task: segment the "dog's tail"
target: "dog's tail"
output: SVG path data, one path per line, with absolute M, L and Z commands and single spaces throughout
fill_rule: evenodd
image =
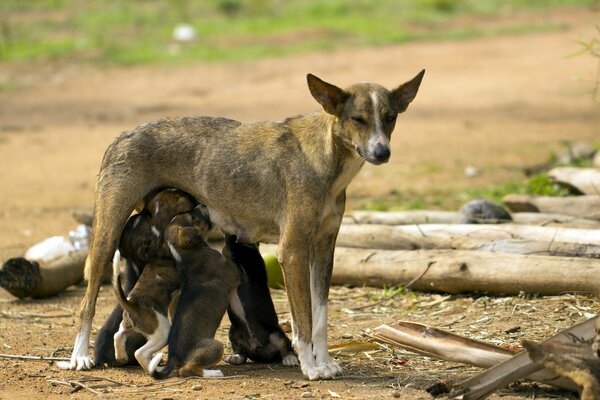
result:
M 114 290 L 117 298 L 121 306 L 125 311 L 130 312 L 134 311 L 132 304 L 130 304 L 123 290 L 121 282 L 119 263 L 120 263 L 120 253 L 117 249 L 113 258 L 113 274 L 112 281 Z
M 224 351 L 223 344 L 215 339 L 204 338 L 199 340 L 196 348 L 181 367 L 179 369 L 170 356 L 165 367 L 157 367 L 154 358 L 151 362 L 149 368 L 152 377 L 156 379 L 164 379 L 171 376 L 175 376 L 186 377 L 190 376 L 211 377 L 223 377 L 221 370 L 214 370 L 204 369 L 216 364 L 222 359 Z

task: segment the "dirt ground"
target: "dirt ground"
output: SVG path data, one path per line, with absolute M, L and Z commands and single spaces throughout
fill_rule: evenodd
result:
M 565 24 L 565 30 L 453 42 L 415 43 L 398 46 L 354 49 L 240 63 L 174 66 L 149 66 L 124 68 L 52 63 L 0 64 L 0 261 L 21 254 L 31 245 L 50 236 L 66 233 L 76 225 L 70 216 L 73 209 L 91 210 L 95 178 L 104 149 L 119 132 L 159 117 L 197 114 L 220 115 L 247 121 L 277 119 L 318 109 L 306 88 L 305 76 L 308 71 L 342 86 L 359 81 L 374 81 L 390 87 L 409 79 L 423 67 L 428 70 L 419 95 L 406 114 L 400 116 L 392 142 L 392 161 L 383 167 L 366 166 L 350 186 L 348 208 L 359 207 L 366 199 L 396 192 L 481 187 L 521 176 L 521 167 L 545 160 L 551 152 L 560 149 L 560 140 L 600 142 L 600 107 L 590 99 L 597 66 L 591 57 L 564 58 L 577 50 L 576 40 L 594 35 L 600 13 L 585 9 L 550 13 L 542 18 Z M 173 380 L 157 384 L 137 369 L 112 369 L 83 372 L 62 371 L 46 362 L 0 359 L 0 399 L 63 398 L 89 398 L 97 396 L 87 389 L 75 390 L 66 381 L 78 381 L 110 397 L 175 399 L 182 398 L 298 398 L 308 391 L 316 398 L 381 398 L 430 399 L 424 389 L 440 380 L 460 381 L 477 369 L 417 356 L 383 346 L 370 354 L 336 354 L 346 373 L 336 381 L 304 382 L 299 369 L 272 365 L 221 366 L 228 380 Z M 330 343 L 365 340 L 370 328 L 403 319 L 426 323 L 505 346 L 517 346 L 521 338 L 541 339 L 599 312 L 600 304 L 590 297 L 569 294 L 546 298 L 459 296 L 406 292 L 376 305 L 383 293 L 381 289 L 335 287 L 331 293 L 329 331 Z M 77 310 L 84 288 L 78 285 L 52 299 L 18 301 L 0 289 L 0 353 L 68 356 L 75 335 Z M 503 390 L 491 398 L 571 398 L 566 394 L 524 383 Z M 115 302 L 109 287 L 103 287 L 93 327 L 98 329 Z M 290 320 L 284 294 L 275 291 L 276 306 L 283 320 Z M 462 172 L 467 165 L 482 169 L 480 177 L 468 178 Z M 218 334 L 225 342 L 228 325 L 225 321 Z

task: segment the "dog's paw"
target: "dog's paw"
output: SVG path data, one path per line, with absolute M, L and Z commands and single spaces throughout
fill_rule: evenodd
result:
M 84 370 L 90 370 L 94 365 L 92 359 L 88 356 L 73 356 L 69 362 L 65 362 L 63 361 L 55 363 L 59 368 L 69 370 L 75 370 L 79 371 Z
M 303 368 L 303 372 L 306 377 L 310 380 L 325 379 L 334 379 L 342 374 L 342 368 L 336 363 L 332 362 L 327 364 L 314 367 Z
M 292 367 L 300 365 L 300 363 L 295 353 L 288 353 L 282 360 L 282 364 L 287 367 Z
M 204 369 L 203 372 L 203 377 L 210 378 L 220 378 L 225 376 L 221 370 L 210 370 Z
M 234 354 L 232 355 L 228 355 L 224 356 L 224 361 L 227 363 L 235 365 L 241 365 L 245 363 L 247 359 L 247 357 L 240 354 Z

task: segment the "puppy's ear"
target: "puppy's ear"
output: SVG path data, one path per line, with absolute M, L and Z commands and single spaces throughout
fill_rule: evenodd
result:
M 423 70 L 416 75 L 413 79 L 401 85 L 396 89 L 392 91 L 392 96 L 397 107 L 398 113 L 404 112 L 407 108 L 409 104 L 413 101 L 416 96 L 425 72 L 424 68 Z
M 198 244 L 201 240 L 201 236 L 196 227 L 179 227 L 177 233 L 177 246 L 183 248 L 189 248 L 193 247 Z
M 324 110 L 328 113 L 337 116 L 341 114 L 343 106 L 349 95 L 348 93 L 336 86 L 328 83 L 311 74 L 307 74 L 307 81 L 310 92 L 317 102 L 322 105 Z

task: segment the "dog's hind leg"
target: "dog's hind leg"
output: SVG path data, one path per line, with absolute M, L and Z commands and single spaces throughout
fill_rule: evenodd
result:
M 81 304 L 79 319 L 79 327 L 70 362 L 58 365 L 63 368 L 82 370 L 92 368 L 92 361 L 89 355 L 89 344 L 92 322 L 95 312 L 96 302 L 100 287 L 105 266 L 110 262 L 117 248 L 123 227 L 136 204 L 148 190 L 144 179 L 130 175 L 128 169 L 125 173 L 120 174 L 101 171 L 97 186 L 96 195 L 93 236 L 89 254 L 86 263 L 84 275 L 88 282 L 85 294 Z

